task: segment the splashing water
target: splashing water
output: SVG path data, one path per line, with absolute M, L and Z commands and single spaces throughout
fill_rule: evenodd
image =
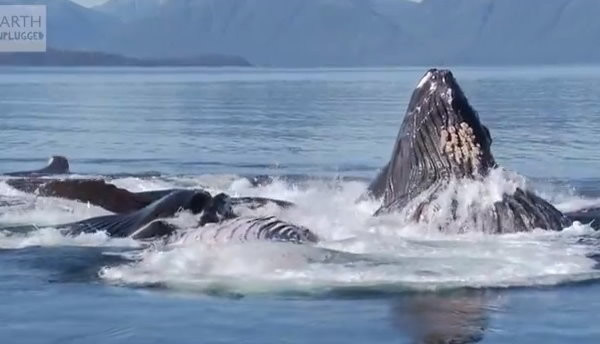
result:
M 113 180 L 117 186 L 135 191 L 177 187 L 202 187 L 235 195 L 270 197 L 293 201 L 298 206 L 288 209 L 268 207 L 257 210 L 239 209 L 241 214 L 270 214 L 311 229 L 323 240 L 316 246 L 261 242 L 241 244 L 209 244 L 187 239 L 141 247 L 130 239 L 112 239 L 101 233 L 65 237 L 53 229 L 42 229 L 27 233 L 0 233 L 0 248 L 16 249 L 32 245 L 121 246 L 139 247 L 135 254 L 128 254 L 129 263 L 103 267 L 98 273 L 108 283 L 131 285 L 159 285 L 169 288 L 206 292 L 215 290 L 245 293 L 271 293 L 275 292 L 318 293 L 349 289 L 394 292 L 405 290 L 434 290 L 459 287 L 497 287 L 547 285 L 600 278 L 600 273 L 595 269 L 596 261 L 587 257 L 595 254 L 594 247 L 581 242 L 581 237 L 598 238 L 590 227 L 577 223 L 560 233 L 542 231 L 505 235 L 488 235 L 478 229 L 464 234 L 445 234 L 422 225 L 408 222 L 401 214 L 372 217 L 380 204 L 372 200 L 356 201 L 366 189 L 365 182 L 313 180 L 301 183 L 290 183 L 277 179 L 269 185 L 254 188 L 246 179 L 227 176 L 148 178 L 129 177 Z M 504 193 L 526 185 L 524 179 L 499 169 L 481 182 L 456 182 L 437 198 L 441 211 L 431 215 L 431 221 L 447 221 L 444 205 L 450 197 L 458 200 L 460 210 L 466 214 L 475 207 L 493 203 Z M 46 216 L 54 223 L 67 222 L 105 213 L 103 210 L 74 202 L 42 202 L 43 198 L 31 198 L 28 205 L 4 210 L 0 217 L 2 223 L 42 222 Z M 185 213 L 172 220 L 193 233 L 197 218 Z M 30 196 L 14 195 L 4 185 L 0 190 L 2 197 Z M 564 204 L 581 202 L 581 198 L 573 196 L 570 201 L 563 196 Z
M 140 247 L 139 243 L 132 239 L 120 239 L 110 238 L 105 232 L 87 233 L 74 236 L 67 236 L 63 234 L 57 229 L 50 227 L 47 227 L 24 233 L 16 233 L 9 231 L 0 231 L 0 249 L 16 249 L 34 246 L 54 247 L 59 246 L 103 247 Z
M 417 208 L 424 203 L 428 205 L 419 213 L 419 225 L 421 232 L 438 232 L 442 227 L 445 234 L 472 233 L 491 233 L 490 228 L 486 228 L 487 223 L 472 215 L 489 213 L 493 211 L 495 203 L 503 200 L 504 195 L 513 195 L 518 188 L 527 189 L 525 178 L 501 168 L 495 168 L 484 178 L 480 180 L 462 179 L 452 179 L 440 190 L 436 184 L 413 200 L 397 214 L 392 216 L 411 220 Z

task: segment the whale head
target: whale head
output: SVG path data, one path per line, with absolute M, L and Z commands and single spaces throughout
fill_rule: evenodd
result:
M 482 181 L 496 165 L 491 150 L 492 141 L 489 130 L 482 124 L 477 113 L 470 104 L 450 71 L 432 69 L 427 72 L 414 91 L 401 127 L 389 162 L 369 188 L 370 195 L 384 200 L 376 215 L 392 212 L 400 212 L 410 219 L 436 229 L 462 232 L 474 229 L 490 233 L 502 233 L 528 231 L 537 228 L 560 230 L 573 222 L 549 203 L 531 192 L 518 187 L 512 191 L 504 192 L 500 197 L 482 202 L 476 198 L 459 201 L 456 197 L 458 190 L 450 188 L 453 180 L 466 179 Z M 459 202 L 463 202 L 460 209 Z
M 489 131 L 481 122 L 477 113 L 472 107 L 451 72 L 447 70 L 431 69 L 423 76 L 413 93 L 397 137 L 390 161 L 370 187 L 371 195 L 383 199 L 384 204 L 395 202 L 400 198 L 411 198 L 440 180 L 453 178 L 473 178 L 486 175 L 495 164 L 491 149 L 492 138 Z
M 208 207 L 204 210 L 200 220 L 200 224 L 204 225 L 208 223 L 218 223 L 228 219 L 231 219 L 237 217 L 233 210 L 231 197 L 226 194 L 220 193 L 212 198 Z

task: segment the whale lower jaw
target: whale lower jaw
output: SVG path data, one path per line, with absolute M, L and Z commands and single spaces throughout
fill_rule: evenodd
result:
M 445 232 L 459 232 L 476 231 L 490 233 L 506 233 L 528 231 L 538 228 L 550 230 L 560 230 L 571 224 L 570 220 L 550 204 L 518 185 L 507 184 L 511 188 L 499 190 L 497 185 L 485 183 L 494 180 L 488 179 L 498 168 L 491 150 L 492 138 L 489 130 L 481 121 L 477 112 L 471 105 L 458 83 L 450 71 L 431 69 L 423 77 L 413 92 L 395 142 L 390 159 L 387 164 L 368 188 L 368 196 L 382 200 L 383 206 L 374 214 L 399 213 L 403 219 Z M 457 187 L 457 181 L 461 184 L 480 185 L 474 189 Z
M 414 196 L 410 195 L 398 198 L 394 202 L 382 206 L 374 215 L 383 215 L 391 213 L 396 213 L 407 222 L 414 223 L 424 227 L 429 231 L 460 234 L 470 232 L 497 234 L 525 232 L 535 229 L 541 229 L 559 231 L 571 225 L 572 221 L 549 203 L 532 193 L 518 188 L 511 194 L 503 193 L 501 199 L 493 202 L 475 199 L 465 200 L 461 194 L 464 190 L 453 189 L 454 184 L 447 181 L 438 181 L 428 189 Z

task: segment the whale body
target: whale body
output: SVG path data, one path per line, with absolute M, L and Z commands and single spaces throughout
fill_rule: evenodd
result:
M 427 72 L 414 91 L 398 134 L 390 160 L 369 187 L 370 196 L 381 199 L 382 205 L 375 215 L 401 211 L 412 221 L 426 223 L 442 209 L 436 201 L 454 182 L 483 181 L 493 170 L 498 168 L 491 151 L 492 138 L 488 129 L 481 122 L 479 116 L 469 103 L 458 83 L 450 71 L 433 69 Z M 529 231 L 535 228 L 551 230 L 561 230 L 573 222 L 548 202 L 529 191 L 517 188 L 511 193 L 505 193 L 494 203 L 470 211 L 468 215 L 460 218 L 462 230 L 471 227 L 482 228 L 487 233 L 503 233 Z M 454 199 L 445 207 L 450 207 L 450 222 L 459 220 L 458 200 Z M 437 228 L 443 232 L 446 228 Z
M 66 157 L 57 155 L 50 158 L 46 167 L 37 170 L 25 171 L 12 172 L 4 173 L 4 175 L 9 176 L 21 177 L 28 176 L 43 176 L 47 175 L 68 174 L 69 172 L 69 163 Z

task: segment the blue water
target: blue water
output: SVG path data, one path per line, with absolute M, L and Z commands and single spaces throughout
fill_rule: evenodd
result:
M 45 230 L 22 237 L 0 236 L 0 340 L 4 343 L 306 343 L 407 343 L 454 339 L 460 342 L 509 343 L 599 343 L 600 330 L 597 326 L 600 287 L 594 247 L 581 245 L 579 232 L 594 236 L 585 228 L 568 229 L 567 234 L 496 237 L 476 233 L 471 236 L 424 235 L 370 219 L 374 204 L 355 207 L 354 202 L 389 155 L 413 88 L 426 70 L 422 68 L 344 69 L 76 69 L 1 68 L 0 87 L 0 172 L 40 168 L 50 154 L 69 156 L 72 171 L 82 175 L 109 176 L 119 186 L 138 191 L 169 187 L 207 187 L 212 190 L 285 198 L 299 203 L 300 211 L 280 215 L 304 224 L 326 238 L 326 248 L 370 257 L 368 261 L 312 262 L 322 253 L 302 252 L 293 260 L 279 247 L 238 248 L 222 253 L 190 247 L 155 252 L 126 242 L 95 236 L 69 239 Z M 600 204 L 600 155 L 597 144 L 600 133 L 600 67 L 521 67 L 517 68 L 454 68 L 454 73 L 494 138 L 493 153 L 500 164 L 527 177 L 535 189 L 562 209 L 573 209 L 583 204 Z M 0 182 L 0 199 L 20 203 L 0 210 L 0 224 L 24 223 L 55 224 L 102 214 L 103 210 L 76 203 L 21 195 Z M 245 185 L 240 176 L 255 175 L 295 176 L 261 189 Z

